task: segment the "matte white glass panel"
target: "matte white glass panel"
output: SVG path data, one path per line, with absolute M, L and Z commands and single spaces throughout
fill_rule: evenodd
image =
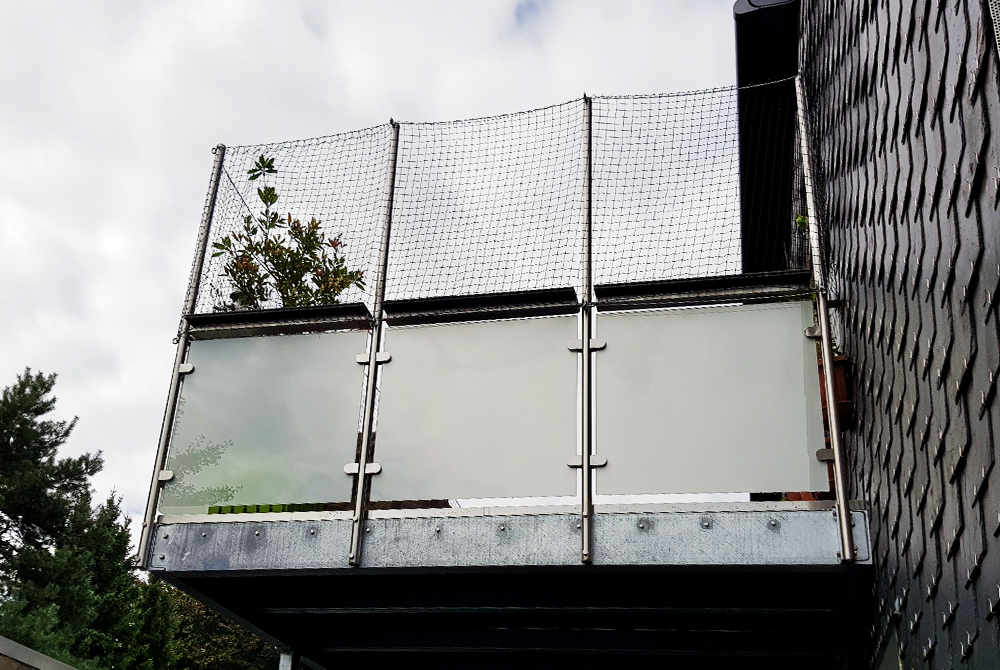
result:
M 386 336 L 386 349 L 393 356 L 390 363 L 383 365 L 375 458 L 384 468 L 372 481 L 373 500 L 411 500 L 575 495 L 576 474 L 566 463 L 576 455 L 576 385 L 577 355 L 567 350 L 567 342 L 576 336 L 576 316 L 395 328 Z
M 356 355 L 366 350 L 366 332 L 338 332 L 332 333 L 193 341 L 188 358 L 196 370 L 185 377 L 166 466 L 175 476 L 164 486 L 160 510 L 167 514 L 204 513 L 210 505 L 309 503 L 350 501 L 353 478 L 343 472 L 344 464 L 355 461 L 364 367 L 356 363 Z
M 824 445 L 815 341 L 805 337 L 802 330 L 814 322 L 810 301 L 789 303 L 601 314 L 598 321 L 600 338 L 607 341 L 607 349 L 596 354 L 596 453 L 608 458 L 608 466 L 597 471 L 596 492 L 603 494 L 703 493 L 827 490 L 827 466 L 817 461 L 814 453 Z

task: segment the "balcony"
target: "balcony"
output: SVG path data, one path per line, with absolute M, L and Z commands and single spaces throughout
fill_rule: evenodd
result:
M 807 172 L 798 158 L 777 172 L 790 199 L 769 219 L 757 206 L 752 237 L 741 214 L 739 107 L 736 88 L 676 95 L 585 99 L 521 114 L 442 124 L 393 124 L 344 135 L 270 146 L 219 148 L 188 297 L 144 535 L 142 559 L 148 569 L 248 623 L 316 668 L 361 658 L 370 664 L 603 664 L 628 651 L 640 666 L 667 655 L 701 667 L 730 666 L 733 656 L 767 661 L 789 657 L 821 664 L 847 655 L 850 642 L 819 629 L 848 630 L 871 558 L 866 510 L 847 502 L 831 461 L 838 446 L 823 410 L 820 365 L 830 351 L 812 261 L 818 230 L 806 221 Z M 219 242 L 250 222 L 257 183 L 246 178 L 259 156 L 273 157 L 279 212 L 320 220 L 348 264 L 366 277 L 326 304 L 290 307 L 272 296 L 249 310 L 225 304 L 236 292 Z M 767 249 L 763 271 L 754 249 Z

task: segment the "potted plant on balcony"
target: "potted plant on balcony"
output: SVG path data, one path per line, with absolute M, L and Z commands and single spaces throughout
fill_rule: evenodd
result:
M 282 217 L 275 208 L 280 196 L 274 187 L 267 184 L 267 176 L 277 173 L 273 158 L 261 155 L 248 172 L 249 181 L 263 180 L 256 193 L 264 208 L 258 215 L 244 216 L 242 228 L 212 244 L 214 257 L 225 256 L 222 274 L 228 281 L 231 289 L 228 296 L 216 295 L 214 311 L 261 310 L 276 299 L 285 308 L 337 304 L 340 293 L 352 286 L 364 289 L 363 272 L 348 268 L 339 236 L 327 237 L 321 229 L 322 222 L 313 217 L 306 224 L 289 214 Z

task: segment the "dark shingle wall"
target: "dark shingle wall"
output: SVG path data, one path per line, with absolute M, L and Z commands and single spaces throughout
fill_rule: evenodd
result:
M 990 614 L 1000 596 L 1000 467 L 995 467 L 1000 407 L 995 394 L 1000 368 L 1000 110 L 997 46 L 986 0 L 819 0 L 803 4 L 801 59 L 809 101 L 813 147 L 828 232 L 828 255 L 834 297 L 844 300 L 838 316 L 841 346 L 854 360 L 858 421 L 847 437 L 852 495 L 872 504 L 873 549 L 878 571 L 873 654 L 897 634 L 905 667 L 999 668 L 998 617 Z

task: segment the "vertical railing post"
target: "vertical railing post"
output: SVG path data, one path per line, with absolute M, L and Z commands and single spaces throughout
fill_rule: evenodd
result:
M 581 519 L 582 539 L 581 562 L 590 563 L 592 559 L 593 470 L 591 466 L 592 444 L 592 359 L 591 347 L 592 327 L 592 159 L 592 99 L 584 93 L 585 159 L 584 195 L 583 284 L 581 312 L 582 377 L 581 410 L 582 429 L 581 434 L 581 470 L 582 474 L 581 497 Z
M 824 393 L 826 397 L 828 426 L 834 459 L 834 479 L 837 511 L 841 543 L 841 557 L 843 561 L 853 561 L 856 554 L 852 533 L 846 478 L 846 462 L 842 444 L 840 423 L 834 393 L 833 353 L 828 301 L 828 287 L 825 280 L 818 213 L 814 198 L 805 92 L 801 74 L 795 78 L 801 156 L 806 194 L 806 201 L 814 283 L 816 288 L 818 317 L 821 334 L 821 355 L 824 372 Z
M 379 372 L 378 355 L 381 348 L 384 318 L 383 309 L 388 263 L 398 146 L 399 124 L 390 119 L 391 133 L 383 230 L 381 240 L 378 270 L 375 291 L 365 397 L 364 414 L 362 424 L 362 443 L 359 456 L 355 502 L 350 550 L 348 560 L 350 566 L 360 566 L 362 546 L 362 532 L 365 522 L 370 490 L 370 476 L 367 472 L 369 461 L 371 457 L 378 376 Z
M 187 354 L 189 339 L 189 328 L 186 317 L 195 310 L 213 215 L 227 147 L 221 144 L 213 150 L 215 157 L 208 192 L 200 226 L 198 240 L 182 314 L 172 375 L 159 440 L 138 549 L 139 567 L 145 569 L 148 565 L 149 548 L 159 495 L 162 484 L 160 476 L 164 466 L 178 397 L 181 377 L 181 366 Z

